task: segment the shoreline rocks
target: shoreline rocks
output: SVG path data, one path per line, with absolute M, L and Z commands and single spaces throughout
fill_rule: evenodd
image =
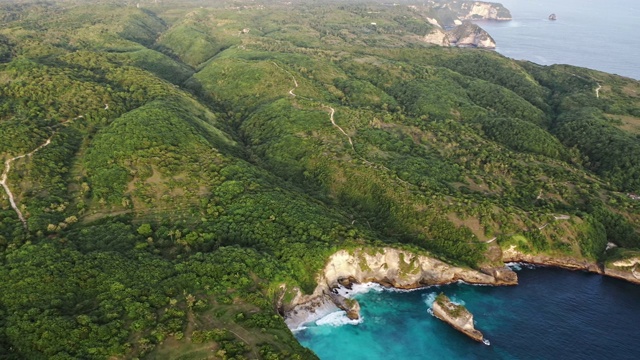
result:
M 447 296 L 441 293 L 437 297 L 432 306 L 433 315 L 437 318 L 447 323 L 457 330 L 474 340 L 480 342 L 484 342 L 484 337 L 482 333 L 474 327 L 474 323 L 473 316 L 464 306 L 453 303 Z
M 299 289 L 294 289 L 296 294 L 290 303 L 284 304 L 279 301 L 277 311 L 284 316 L 286 325 L 293 330 L 306 323 L 313 322 L 335 311 L 344 310 L 351 321 L 359 319 L 360 306 L 357 301 L 338 294 L 335 288 L 342 287 L 351 290 L 353 285 L 359 283 L 376 283 L 385 287 L 408 290 L 452 283 L 458 281 L 470 284 L 499 286 L 506 285 L 517 285 L 518 279 L 517 274 L 507 267 L 486 267 L 479 270 L 457 267 L 428 256 L 414 254 L 408 251 L 391 248 L 364 248 L 350 251 L 341 250 L 332 255 L 322 272 L 318 275 L 316 288 L 312 294 L 304 296 Z M 592 261 L 567 257 L 554 257 L 542 254 L 528 254 L 518 251 L 514 245 L 502 252 L 502 262 L 507 263 L 524 263 L 579 271 L 586 271 L 624 280 L 640 285 L 640 260 L 613 263 L 602 266 Z
M 527 263 L 535 265 L 539 265 L 555 267 L 570 270 L 580 270 L 600 274 L 604 274 L 604 273 L 600 266 L 595 262 L 587 260 L 580 260 L 569 257 L 562 257 L 560 258 L 542 254 L 528 254 L 518 251 L 513 244 L 509 249 L 503 251 L 502 260 L 505 263 L 513 262 L 520 263 Z
M 288 304 L 283 304 L 283 312 L 285 316 L 285 323 L 293 330 L 305 323 L 314 321 L 340 308 L 330 294 L 334 288 L 340 285 L 347 287 L 353 283 L 377 283 L 387 287 L 406 290 L 446 284 L 461 281 L 471 284 L 492 285 L 517 285 L 517 274 L 506 267 L 481 271 L 453 266 L 428 256 L 414 254 L 408 251 L 389 248 L 374 249 L 370 248 L 350 251 L 341 250 L 332 255 L 317 280 L 318 285 L 311 295 L 304 295 L 296 288 L 297 293 L 292 301 Z

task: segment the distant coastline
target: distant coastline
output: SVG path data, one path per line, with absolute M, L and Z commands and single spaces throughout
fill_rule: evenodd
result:
M 640 5 L 632 0 L 614 0 L 610 2 L 585 4 L 582 0 L 568 0 L 560 3 L 550 0 L 542 0 L 534 2 L 523 0 L 506 0 L 501 2 L 511 13 L 514 20 L 507 22 L 473 21 L 484 29 L 495 39 L 497 46 L 495 50 L 502 55 L 519 60 L 528 60 L 542 65 L 567 64 L 602 71 L 640 80 L 640 69 L 637 65 L 637 60 L 640 56 L 640 37 L 622 35 L 636 33 L 637 19 L 640 15 Z M 557 21 L 548 20 L 551 13 L 556 15 Z

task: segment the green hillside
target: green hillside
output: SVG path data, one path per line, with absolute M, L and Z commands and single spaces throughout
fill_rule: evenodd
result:
M 452 264 L 475 268 L 502 264 L 502 251 L 514 247 L 523 252 L 598 262 L 603 266 L 640 253 L 640 201 L 629 195 L 640 193 L 640 83 L 635 80 L 566 65 L 544 66 L 509 59 L 488 50 L 432 47 L 421 39 L 432 27 L 425 18 L 435 13 L 420 8 L 364 3 L 295 1 L 293 5 L 256 1 L 102 2 L 71 1 L 0 3 L 0 154 L 15 209 L 3 187 L 0 203 L 0 358 L 15 359 L 203 359 L 312 359 L 316 356 L 298 343 L 278 312 L 278 300 L 290 301 L 297 289 L 310 294 L 328 257 L 338 250 L 369 246 L 394 246 L 434 256 Z M 609 241 L 618 249 L 605 251 Z

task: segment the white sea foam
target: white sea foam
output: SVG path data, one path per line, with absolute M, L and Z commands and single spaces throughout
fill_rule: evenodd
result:
M 376 283 L 365 283 L 361 284 L 353 284 L 351 290 L 348 289 L 342 286 L 340 286 L 336 289 L 337 293 L 344 297 L 351 298 L 358 294 L 362 294 L 367 293 L 371 291 L 382 292 L 384 289 L 384 287 Z
M 506 263 L 506 266 L 510 268 L 511 270 L 518 271 L 522 270 L 522 268 L 521 263 L 511 262 L 510 263 Z
M 451 296 L 450 299 L 452 303 L 458 305 L 462 305 L 462 306 L 466 305 L 465 301 L 458 298 L 454 295 L 455 296 Z
M 437 292 L 431 292 L 433 293 L 424 294 L 422 297 L 424 302 L 427 306 L 430 309 L 435 301 L 438 294 Z M 451 302 L 457 305 L 466 305 L 465 301 L 458 298 L 454 295 L 449 297 Z
M 470 286 L 493 286 L 495 285 L 489 284 L 473 283 L 469 283 L 462 280 L 458 280 L 457 282 L 458 284 L 462 284 Z
M 437 293 L 435 292 L 431 293 L 425 294 L 422 296 L 424 302 L 430 310 L 437 296 Z
M 482 341 L 485 345 L 489 346 L 491 345 L 489 340 L 487 339 L 483 339 Z
M 517 262 L 512 262 L 504 264 L 506 265 L 506 266 L 515 271 L 518 271 L 524 269 L 522 268 L 531 269 L 535 269 L 541 267 L 545 267 L 542 265 L 538 265 L 529 263 Z
M 293 333 L 301 331 L 306 330 L 308 327 L 301 325 L 298 327 L 290 330 L 293 332 Z
M 337 327 L 345 325 L 355 325 L 359 324 L 363 322 L 363 318 L 361 317 L 356 320 L 352 320 L 348 318 L 345 311 L 338 311 L 329 314 L 320 319 L 315 322 L 316 325 L 321 326 L 330 326 Z

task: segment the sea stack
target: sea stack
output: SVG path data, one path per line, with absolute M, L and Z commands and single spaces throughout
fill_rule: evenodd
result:
M 557 18 L 556 14 L 553 13 L 549 15 L 548 19 L 552 21 L 558 20 L 557 19 Z
M 453 303 L 447 296 L 441 293 L 436 298 L 432 306 L 433 314 L 439 319 L 447 323 L 457 330 L 463 333 L 473 339 L 479 342 L 484 342 L 483 334 L 478 330 L 474 328 L 473 316 L 464 306 Z

